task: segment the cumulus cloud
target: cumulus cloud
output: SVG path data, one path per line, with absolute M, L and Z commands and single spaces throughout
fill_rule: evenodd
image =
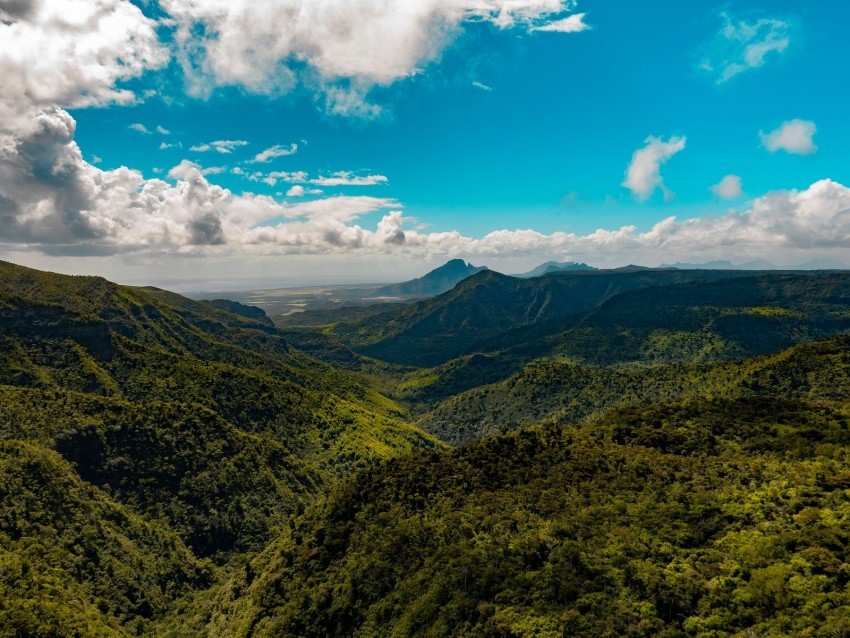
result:
M 32 111 L 58 104 L 76 108 L 114 103 L 129 104 L 138 98 L 130 89 L 121 87 L 122 82 L 138 77 L 148 70 L 162 67 L 168 60 L 168 53 L 160 44 L 155 31 L 156 23 L 143 15 L 139 8 L 127 0 L 93 0 L 69 3 L 64 0 L 19 0 L 0 4 L 0 120 L 6 128 L 20 128 L 32 120 Z
M 278 181 L 282 181 L 294 184 L 302 184 L 308 182 L 308 174 L 303 171 L 275 171 L 265 174 L 259 171 L 249 172 L 236 166 L 231 172 L 242 176 L 251 181 L 258 182 L 264 182 L 271 186 L 275 186 Z
M 643 233 L 632 226 L 584 234 L 557 232 L 547 235 L 528 229 L 498 230 L 478 238 L 465 236 L 456 231 L 427 232 L 404 215 L 401 203 L 394 199 L 364 196 L 339 196 L 292 203 L 247 193 L 239 195 L 209 182 L 202 168 L 186 159 L 168 172 L 169 181 L 143 178 L 140 172 L 123 167 L 107 172 L 85 162 L 73 138 L 75 122 L 67 112 L 59 109 L 42 113 L 28 132 L 0 136 L 0 236 L 7 243 L 51 254 L 105 254 L 136 251 L 166 253 L 200 252 L 240 255 L 394 253 L 423 256 L 466 255 L 496 258 L 567 255 L 585 260 L 672 261 L 685 259 L 754 256 L 770 257 L 817 256 L 850 249 L 850 188 L 826 179 L 802 191 L 780 191 L 755 199 L 745 211 L 680 220 L 670 216 Z M 364 216 L 382 212 L 380 220 L 370 229 L 358 223 Z
M 265 163 L 274 158 L 292 155 L 296 153 L 298 149 L 298 144 L 293 143 L 288 146 L 278 144 L 266 149 L 258 154 L 251 160 L 248 162 L 255 163 Z
M 174 42 L 191 94 L 206 95 L 217 86 L 238 85 L 253 93 L 275 95 L 286 93 L 300 82 L 322 95 L 328 112 L 373 117 L 381 110 L 365 98 L 371 86 L 384 86 L 419 73 L 423 67 L 436 60 L 468 22 L 487 22 L 500 29 L 548 30 L 566 32 L 580 30 L 581 14 L 564 17 L 575 5 L 575 0 L 412 0 L 405 2 L 375 2 L 371 0 L 271 0 L 259 3 L 248 0 L 196 0 L 190 3 L 179 0 L 161 0 L 161 5 L 175 21 Z
M 176 250 L 183 246 L 223 243 L 223 235 L 216 226 L 221 204 L 229 200 L 231 195 L 206 182 L 197 167 L 185 164 L 172 171 L 171 176 L 181 179 L 175 187 L 161 180 L 145 180 L 139 172 L 123 167 L 110 171 L 103 171 L 84 161 L 79 148 L 73 139 L 76 123 L 65 110 L 51 109 L 39 114 L 30 130 L 4 134 L 0 143 L 0 191 L 3 195 L 3 213 L 0 217 L 0 235 L 8 242 L 28 244 L 55 253 L 58 246 L 75 247 L 77 254 L 104 254 L 154 246 Z
M 156 130 L 159 134 L 164 135 L 170 135 L 171 131 L 160 125 L 157 125 Z
M 547 235 L 531 230 L 498 230 L 479 238 L 467 237 L 455 231 L 427 233 L 405 227 L 410 225 L 401 211 L 390 211 L 384 215 L 374 230 L 367 229 L 337 217 L 321 215 L 306 221 L 296 221 L 254 228 L 247 236 L 252 248 L 263 252 L 300 253 L 400 251 L 405 254 L 428 256 L 465 254 L 473 256 L 498 258 L 549 255 L 565 255 L 599 261 L 665 261 L 698 258 L 757 256 L 777 257 L 810 256 L 816 251 L 845 250 L 850 247 L 850 189 L 830 180 L 822 180 L 804 191 L 779 191 L 754 200 L 746 211 L 729 213 L 720 217 L 701 217 L 679 221 L 674 216 L 663 220 L 641 233 L 632 225 L 613 230 L 600 229 L 587 235 L 558 232 Z
M 306 195 L 319 195 L 324 193 L 321 189 L 307 189 L 303 186 L 299 184 L 295 184 L 286 191 L 286 197 L 302 197 Z
M 134 131 L 138 132 L 142 134 L 148 135 L 152 134 L 150 130 L 148 130 L 146 126 L 140 123 L 134 123 L 130 124 L 128 128 Z
M 394 198 L 344 195 L 289 202 L 250 193 L 238 194 L 210 182 L 208 176 L 225 167 L 203 168 L 187 159 L 168 171 L 167 179 L 145 179 L 139 171 L 124 167 L 105 171 L 85 161 L 74 138 L 76 122 L 60 105 L 78 107 L 135 101 L 138 96 L 121 84 L 166 63 L 167 55 L 156 40 L 155 25 L 127 0 L 92 0 L 73 4 L 75 11 L 69 13 L 67 0 L 0 2 L 0 237 L 5 244 L 50 254 L 101 255 L 126 252 L 244 254 L 334 253 L 491 256 L 570 255 L 583 258 L 670 261 L 687 258 L 829 252 L 850 249 L 850 188 L 826 179 L 802 191 L 779 191 L 754 200 L 746 210 L 684 220 L 664 219 L 644 233 L 631 226 L 581 235 L 561 232 L 544 234 L 528 229 L 500 229 L 481 237 L 467 237 L 456 231 L 428 232 L 405 215 L 402 204 Z M 198 54 L 189 64 L 219 84 L 239 84 L 263 92 L 306 66 L 321 80 L 355 79 L 336 99 L 356 105 L 370 84 L 389 83 L 438 57 L 443 46 L 467 20 L 487 21 L 497 28 L 519 27 L 530 31 L 558 23 L 573 4 L 557 0 L 424 0 L 414 3 L 376 3 L 365 0 L 277 0 L 267 3 L 195 1 L 178 6 L 187 15 L 174 18 L 181 55 Z M 660 166 L 685 146 L 685 137 L 651 138 L 633 156 L 624 184 L 640 199 L 663 187 Z M 355 186 L 387 183 L 387 177 L 340 172 L 312 179 L 304 172 L 249 172 L 237 167 L 230 171 L 251 180 L 290 183 L 291 198 L 320 193 L 305 186 Z M 764 134 L 765 145 L 772 150 L 813 153 L 814 124 L 795 119 L 792 128 Z M 242 140 L 220 140 L 193 147 L 194 151 L 227 154 L 248 143 Z M 194 53 L 180 37 L 187 26 L 209 26 Z M 744 55 L 760 65 L 773 47 Z M 165 1 L 169 11 L 178 0 Z
M 357 176 L 349 171 L 338 171 L 329 176 L 322 176 L 310 180 L 310 183 L 320 186 L 332 187 L 345 186 L 370 186 L 389 182 L 386 176 L 377 174 L 362 176 Z
M 760 132 L 760 138 L 763 146 L 772 153 L 781 150 L 791 154 L 808 155 L 816 153 L 818 149 L 813 141 L 813 137 L 817 130 L 815 122 L 799 119 L 783 122 L 779 128 L 768 133 Z
M 657 188 L 661 188 L 667 198 L 671 194 L 665 187 L 660 171 L 660 167 L 673 156 L 685 148 L 686 137 L 671 136 L 668 141 L 650 135 L 645 141 L 645 146 L 635 151 L 626 172 L 626 178 L 622 185 L 630 190 L 635 198 L 641 201 L 647 200 Z
M 271 232 L 268 228 L 295 223 L 303 234 L 308 229 L 335 229 L 341 239 L 350 233 L 342 227 L 363 215 L 384 209 L 399 209 L 402 204 L 391 198 L 337 196 L 295 204 L 282 204 L 267 196 L 247 194 L 239 195 L 209 182 L 205 176 L 223 171 L 223 167 L 204 168 L 186 159 L 167 173 L 173 184 L 160 179 L 144 179 L 140 172 L 123 167 L 106 172 L 84 161 L 74 140 L 75 120 L 64 110 L 56 109 L 40 114 L 29 132 L 2 135 L 0 142 L 0 235 L 7 244 L 20 244 L 52 254 L 103 254 L 148 250 L 175 252 L 228 245 L 233 249 L 254 243 L 256 236 Z M 339 238 L 333 245 L 345 245 Z
M 724 23 L 722 29 L 706 47 L 706 54 L 699 65 L 702 69 L 716 76 L 716 83 L 721 84 L 748 70 L 762 67 L 770 54 L 778 55 L 785 51 L 790 44 L 791 26 L 788 22 L 775 19 L 760 19 L 754 22 L 734 21 L 727 13 L 721 14 Z
M 740 176 L 730 174 L 723 177 L 720 182 L 710 187 L 710 191 L 716 196 L 723 199 L 734 199 L 739 197 L 743 194 L 742 187 L 742 180 Z
M 584 21 L 586 13 L 577 13 L 562 19 L 553 21 L 543 25 L 531 28 L 532 31 L 567 33 L 576 33 L 591 29 Z
M 215 151 L 224 154 L 229 154 L 237 148 L 248 145 L 248 142 L 244 140 L 218 140 L 211 142 L 192 146 L 188 149 L 193 152 L 206 152 Z

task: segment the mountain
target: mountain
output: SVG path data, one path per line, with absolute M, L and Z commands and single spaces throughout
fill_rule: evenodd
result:
M 659 268 L 698 269 L 721 269 L 744 270 L 780 270 L 784 271 L 793 270 L 845 270 L 849 268 L 848 264 L 840 260 L 832 258 L 825 258 L 812 260 L 808 262 L 790 265 L 780 268 L 768 261 L 760 259 L 736 265 L 727 260 L 718 260 L 702 263 L 684 263 L 664 264 Z
M 302 636 L 841 635 L 849 629 L 850 517 L 850 273 L 641 270 L 556 272 L 527 280 L 481 271 L 438 297 L 329 325 L 278 330 L 260 309 L 226 300 L 193 301 L 164 290 L 121 286 L 97 277 L 67 277 L 0 262 L 0 634 L 23 636 Z
M 454 259 L 431 271 L 422 277 L 401 283 L 393 284 L 379 288 L 374 292 L 375 296 L 388 296 L 392 297 L 411 296 L 427 296 L 438 295 L 451 289 L 459 282 L 477 273 L 487 270 L 487 267 L 476 267 L 460 259 Z
M 672 264 L 662 264 L 659 268 L 696 269 L 701 269 L 748 270 L 777 270 L 777 266 L 763 259 L 757 259 L 752 261 L 743 263 L 736 265 L 727 260 L 718 260 L 702 263 L 688 263 L 680 262 Z
M 584 263 L 572 262 L 558 262 L 550 261 L 542 264 L 530 271 L 522 274 L 516 274 L 511 276 L 522 278 L 530 278 L 540 276 L 554 272 L 569 271 L 596 270 L 597 269 Z
M 585 365 L 566 359 L 541 359 L 530 362 L 508 377 L 448 396 L 416 421 L 420 427 L 453 444 L 458 445 L 506 430 L 548 421 L 564 424 L 579 422 L 612 408 L 703 397 L 777 396 L 848 402 L 850 395 L 846 381 L 850 376 L 850 336 L 840 335 L 829 339 L 800 345 L 778 353 L 735 361 L 659 365 L 629 368 L 609 368 Z
M 803 263 L 797 264 L 791 267 L 792 269 L 807 270 L 845 270 L 850 269 L 850 266 L 844 261 L 836 259 L 826 258 L 816 259 Z
M 331 334 L 360 354 L 403 365 L 434 366 L 460 356 L 481 350 L 482 343 L 510 330 L 542 323 L 552 319 L 586 311 L 620 293 L 639 288 L 669 284 L 740 277 L 742 273 L 731 271 L 691 271 L 640 269 L 558 272 L 529 279 L 511 277 L 491 271 L 481 272 L 463 281 L 450 291 L 436 297 L 418 302 L 397 310 L 358 321 L 337 324 L 327 329 Z
M 178 598 L 213 584 L 215 571 L 242 553 L 260 550 L 293 513 L 311 503 L 325 486 L 377 459 L 421 447 L 434 450 L 443 444 L 402 419 L 403 409 L 377 391 L 370 379 L 326 365 L 291 347 L 260 310 L 224 302 L 198 302 L 158 289 L 120 286 L 99 277 L 67 277 L 0 262 L 0 498 L 0 554 L 16 568 L 0 573 L 0 625 L 15 635 L 131 635 L 168 611 Z

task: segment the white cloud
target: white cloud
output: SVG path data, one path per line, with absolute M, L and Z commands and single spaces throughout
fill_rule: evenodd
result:
M 489 92 L 493 90 L 490 86 L 485 84 L 478 81 L 474 81 L 470 84 L 475 88 L 477 88 Z
M 103 160 L 100 156 L 96 155 L 92 155 L 92 164 L 100 164 L 104 161 Z
M 645 141 L 645 146 L 635 151 L 626 172 L 626 178 L 622 185 L 630 190 L 635 198 L 641 201 L 647 200 L 657 188 L 661 188 L 668 198 L 670 194 L 664 184 L 659 168 L 674 155 L 685 148 L 686 137 L 671 136 L 667 142 L 650 135 Z
M 0 140 L 0 235 L 6 244 L 17 244 L 52 254 L 106 254 L 133 251 L 183 252 L 208 247 L 229 245 L 234 249 L 252 243 L 258 224 L 273 222 L 278 225 L 292 219 L 302 227 L 338 228 L 367 213 L 401 206 L 395 199 L 339 196 L 290 205 L 281 204 L 266 196 L 246 194 L 238 195 L 208 182 L 205 175 L 224 171 L 223 167 L 204 168 L 185 160 L 167 173 L 173 184 L 157 179 L 144 179 L 140 172 L 123 167 L 110 171 L 103 171 L 84 161 L 74 139 L 75 121 L 66 111 L 55 109 L 39 115 L 31 131 L 3 135 Z
M 813 141 L 813 137 L 817 130 L 815 122 L 799 119 L 783 122 L 779 128 L 768 133 L 760 132 L 760 138 L 763 146 L 772 153 L 781 150 L 791 154 L 810 155 L 816 153 L 818 149 Z
M 168 53 L 158 42 L 155 22 L 145 17 L 139 9 L 128 0 L 38 0 L 17 0 L 0 4 L 0 128 L 22 128 L 32 121 L 33 111 L 56 104 L 77 108 L 111 103 L 130 104 L 138 98 L 130 89 L 120 87 L 121 82 L 139 77 L 147 70 L 161 67 L 168 61 Z
M 170 135 L 171 131 L 167 129 L 160 125 L 157 125 L 156 130 L 159 134 L 164 135 Z
M 146 135 L 150 135 L 151 131 L 146 128 L 143 124 L 139 123 L 130 124 L 128 128 L 132 130 Z
M 725 25 L 717 35 L 706 47 L 706 53 L 700 64 L 702 69 L 716 75 L 716 83 L 721 84 L 745 71 L 763 66 L 769 54 L 779 54 L 785 51 L 790 43 L 791 25 L 787 22 L 775 19 L 762 19 L 749 23 L 745 21 L 733 21 L 729 15 L 725 13 L 721 15 Z
M 395 251 L 406 255 L 433 256 L 462 254 L 482 258 L 502 259 L 529 256 L 568 256 L 598 263 L 655 263 L 666 261 L 718 258 L 766 257 L 781 262 L 850 249 L 850 189 L 829 180 L 822 180 L 804 191 L 779 191 L 754 200 L 748 210 L 717 217 L 709 216 L 679 221 L 672 217 L 662 220 L 645 232 L 639 232 L 633 225 L 614 230 L 601 229 L 586 235 L 558 232 L 547 235 L 531 230 L 498 230 L 479 238 L 466 237 L 455 231 L 426 233 L 407 228 L 410 224 L 398 210 L 385 214 L 374 231 L 323 214 L 305 222 L 295 221 L 255 228 L 245 235 L 252 249 L 271 254 L 313 253 L 369 253 Z M 329 200 L 321 200 L 320 208 L 332 205 Z
M 278 144 L 266 149 L 258 154 L 251 160 L 248 162 L 255 163 L 265 163 L 274 158 L 292 155 L 296 153 L 298 149 L 298 144 L 293 143 L 288 146 Z
M 351 171 L 339 171 L 329 176 L 321 176 L 317 178 L 309 180 L 311 184 L 328 187 L 347 186 L 369 186 L 386 183 L 388 182 L 388 178 L 383 175 L 377 175 L 355 176 Z
M 85 162 L 73 138 L 76 123 L 67 112 L 57 109 L 41 113 L 29 131 L 0 135 L 0 235 L 5 245 L 48 254 L 101 255 L 119 253 L 249 255 L 318 254 L 390 254 L 424 256 L 465 255 L 498 259 L 504 258 L 566 256 L 596 263 L 618 261 L 651 263 L 716 258 L 766 258 L 783 263 L 831 255 L 850 249 L 850 188 L 825 179 L 802 191 L 779 191 L 755 199 L 745 211 L 680 220 L 670 216 L 643 233 L 632 226 L 580 235 L 562 232 L 543 234 L 530 229 L 498 230 L 479 238 L 465 236 L 456 231 L 427 232 L 403 215 L 401 203 L 391 198 L 336 196 L 295 203 L 281 203 L 268 196 L 235 193 L 209 182 L 198 165 L 185 160 L 167 173 L 173 184 L 159 179 L 144 179 L 140 172 L 123 167 L 107 172 Z M 357 223 L 363 216 L 383 211 L 380 221 L 371 230 Z
M 237 148 L 248 145 L 248 142 L 243 140 L 217 140 L 213 142 L 192 146 L 188 149 L 193 152 L 204 152 L 215 151 L 224 154 L 228 154 Z
M 295 184 L 286 191 L 286 197 L 302 197 L 306 195 L 319 195 L 324 193 L 321 189 L 306 189 L 299 184 Z
M 306 183 L 308 179 L 308 174 L 303 171 L 273 171 L 266 175 L 259 172 L 248 174 L 243 171 L 238 174 L 244 175 L 249 179 L 253 181 L 264 181 L 273 187 L 279 181 L 296 184 L 301 183 Z
M 740 176 L 730 174 L 723 177 L 720 182 L 710 187 L 710 191 L 719 198 L 726 199 L 734 199 L 739 197 L 743 194 L 742 187 L 742 180 Z
M 238 85 L 253 93 L 281 95 L 301 83 L 323 96 L 328 112 L 374 118 L 381 108 L 368 102 L 367 95 L 372 86 L 385 86 L 418 73 L 441 55 L 468 22 L 487 22 L 499 29 L 577 31 L 581 17 L 563 15 L 575 7 L 575 0 L 411 0 L 403 2 L 375 2 L 371 0 L 270 0 L 260 3 L 249 0 L 193 0 L 162 0 L 161 5 L 171 15 L 176 26 L 174 35 L 177 57 L 187 78 L 190 94 L 205 95 L 218 86 Z
M 0 235 L 7 241 L 41 246 L 46 250 L 72 250 L 82 254 L 120 251 L 153 244 L 174 246 L 204 243 L 201 228 L 205 224 L 204 212 L 193 208 L 185 201 L 166 208 L 164 197 L 170 193 L 173 201 L 178 190 L 159 180 L 144 180 L 140 173 L 123 167 L 112 171 L 103 171 L 85 162 L 73 138 L 76 124 L 68 112 L 52 108 L 38 115 L 30 130 L 4 134 L 4 143 L 0 144 L 0 202 Z
M 44 0 L 38 4 L 19 0 L 0 4 L 0 188 L 0 237 L 5 245 L 52 254 L 101 255 L 112 253 L 237 255 L 305 253 L 502 256 L 570 255 L 588 260 L 667 261 L 712 257 L 815 255 L 850 249 L 850 188 L 826 179 L 802 191 L 779 191 L 754 200 L 747 210 L 679 221 L 671 216 L 644 233 L 631 226 L 581 235 L 559 232 L 546 235 L 529 229 L 498 230 L 476 239 L 454 231 L 428 232 L 403 215 L 401 203 L 392 198 L 338 196 L 288 203 L 249 193 L 238 195 L 207 180 L 224 167 L 204 168 L 185 160 L 168 172 L 169 181 L 143 178 L 141 172 L 124 167 L 105 171 L 85 161 L 74 138 L 76 122 L 59 104 L 77 107 L 134 101 L 138 97 L 120 84 L 166 63 L 167 56 L 156 40 L 155 27 L 132 3 L 120 0 Z M 423 0 L 420 4 L 330 0 L 253 3 L 242 1 L 220 4 L 221 18 L 211 18 L 210 40 L 201 46 L 235 47 L 235 55 L 224 62 L 235 66 L 221 76 L 213 64 L 221 51 L 201 52 L 199 65 L 206 65 L 216 82 L 249 85 L 239 64 L 259 56 L 259 82 L 278 82 L 295 53 L 304 52 L 302 60 L 322 80 L 352 77 L 351 109 L 370 83 L 388 83 L 438 57 L 443 45 L 466 20 L 488 21 L 498 28 L 520 27 L 527 30 L 557 22 L 572 3 L 550 0 Z M 650 139 L 635 153 L 624 184 L 640 199 L 663 187 L 660 165 L 685 147 L 685 138 Z M 303 185 L 365 185 L 386 183 L 386 176 L 341 172 L 311 180 L 305 172 L 248 172 L 230 169 L 250 180 L 284 181 L 315 195 Z M 812 150 L 813 123 L 794 121 L 812 126 L 811 134 L 765 134 L 766 145 L 796 153 Z M 248 143 L 242 140 L 218 140 L 195 148 L 225 154 Z M 269 23 L 268 17 L 285 6 L 300 10 L 292 22 Z M 318 34 L 339 34 L 341 39 L 310 49 Z M 397 23 L 402 25 L 382 43 L 368 38 Z M 254 39 L 268 46 L 242 50 L 239 42 L 256 31 Z M 212 0 L 199 0 L 186 11 L 211 10 Z M 376 213 L 382 218 L 369 229 L 357 222 Z M 413 19 L 419 39 L 403 40 Z M 766 54 L 754 49 L 747 58 L 760 64 Z M 354 11 L 366 12 L 363 23 L 349 20 Z M 394 61 L 389 58 L 400 50 L 409 54 Z M 224 25 L 233 27 L 234 33 L 221 33 Z
M 567 33 L 576 33 L 591 29 L 584 21 L 585 13 L 577 13 L 562 19 L 553 21 L 543 25 L 531 28 L 532 31 Z

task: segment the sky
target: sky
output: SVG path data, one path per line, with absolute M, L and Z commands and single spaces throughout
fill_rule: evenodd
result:
M 0 0 L 0 259 L 67 273 L 98 274 L 124 282 L 195 288 L 401 280 L 456 257 L 506 272 L 522 272 L 546 260 L 581 261 L 598 266 L 765 259 L 777 265 L 850 263 L 850 124 L 845 116 L 850 90 L 845 78 L 850 46 L 842 27 L 850 22 L 850 4 L 796 1 L 448 0 Z

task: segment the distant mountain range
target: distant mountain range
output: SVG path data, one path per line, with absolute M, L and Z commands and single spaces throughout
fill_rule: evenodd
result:
M 452 289 L 456 284 L 470 276 L 487 269 L 487 267 L 477 267 L 470 264 L 461 259 L 452 259 L 445 264 L 431 271 L 422 277 L 400 283 L 388 285 L 377 289 L 374 293 L 379 296 L 428 296 L 437 295 Z
M 375 295 L 396 297 L 411 296 L 434 296 L 450 290 L 461 281 L 475 274 L 489 269 L 485 266 L 475 266 L 461 259 L 454 259 L 418 278 L 395 284 L 384 286 L 374 291 Z M 573 271 L 591 271 L 597 269 L 584 263 L 572 262 L 560 262 L 548 261 L 527 272 L 510 276 L 521 278 L 533 278 L 554 272 Z
M 388 314 L 336 325 L 331 331 L 340 341 L 361 354 L 403 365 L 436 365 L 474 350 L 484 340 L 493 338 L 509 330 L 589 310 L 615 295 L 638 288 L 740 277 L 742 273 L 733 271 L 694 271 L 662 270 L 628 267 L 623 269 L 580 271 L 569 273 L 556 273 L 528 279 L 507 276 L 493 271 L 482 272 L 466 279 L 450 291 L 438 296 L 415 303 Z M 651 312 L 648 307 L 641 312 Z
M 538 266 L 530 271 L 525 273 L 511 275 L 520 278 L 531 278 L 540 276 L 554 272 L 569 271 L 573 271 L 596 270 L 597 269 L 584 263 L 575 262 L 571 261 L 567 262 L 559 262 L 549 261 Z
M 685 270 L 695 269 L 700 270 L 824 270 L 844 270 L 850 268 L 847 263 L 834 259 L 818 259 L 803 263 L 780 267 L 764 259 L 758 259 L 736 265 L 727 260 L 717 260 L 701 263 L 695 263 L 679 262 L 671 264 L 662 264 L 659 268 L 675 268 Z
M 427 297 L 439 295 L 452 289 L 460 282 L 480 272 L 490 270 L 485 266 L 474 266 L 461 259 L 452 259 L 441 266 L 416 279 L 381 287 L 374 291 L 374 295 L 388 297 Z M 702 263 L 680 262 L 669 264 L 662 264 L 656 268 L 632 265 L 611 270 L 607 272 L 633 272 L 668 269 L 689 270 L 732 270 L 741 271 L 798 270 L 837 270 L 850 269 L 848 265 L 838 260 L 830 259 L 822 259 L 790 266 L 780 267 L 764 259 L 757 259 L 739 264 L 734 264 L 728 260 L 714 260 Z M 527 272 L 509 275 L 514 278 L 529 279 L 560 272 L 582 272 L 599 271 L 599 269 L 585 263 L 572 261 L 563 262 L 547 261 Z

